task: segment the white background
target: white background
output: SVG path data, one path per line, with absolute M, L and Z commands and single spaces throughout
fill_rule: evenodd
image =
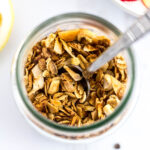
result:
M 122 150 L 135 150 L 150 149 L 150 141 L 149 143 L 150 135 L 150 45 L 150 34 L 145 37 L 134 45 L 136 52 L 139 54 L 141 62 L 141 74 L 142 72 L 141 83 L 142 83 L 139 96 L 137 100 L 139 100 L 133 112 L 129 118 L 122 127 L 118 128 L 116 132 L 102 140 L 87 144 L 79 144 L 77 145 L 60 143 L 58 142 L 44 137 L 31 128 L 29 124 L 25 121 L 23 117 L 18 110 L 13 98 L 12 93 L 10 78 L 10 72 L 12 60 L 13 56 L 21 41 L 30 30 L 39 23 L 44 20 L 52 16 L 66 12 L 70 12 L 75 11 L 85 12 L 97 15 L 103 17 L 111 22 L 123 31 L 133 22 L 135 18 L 125 13 L 119 8 L 113 4 L 111 0 L 12 0 L 14 6 L 15 16 L 15 21 L 12 33 L 8 43 L 0 54 L 0 150 L 68 150 L 114 150 L 113 145 L 116 143 L 120 143 Z

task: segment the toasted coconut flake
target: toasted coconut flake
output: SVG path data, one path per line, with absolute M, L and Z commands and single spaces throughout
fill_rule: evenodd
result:
M 73 82 L 66 81 L 62 81 L 63 85 L 65 91 L 70 92 L 74 92 L 75 88 L 73 84 Z
M 77 106 L 77 114 L 82 118 L 83 118 L 87 115 L 86 114 L 85 110 L 81 107 Z
M 45 58 L 49 58 L 51 56 L 46 47 L 43 47 L 42 50 L 42 54 Z M 38 57 L 37 60 L 39 59 Z M 40 57 L 41 59 L 41 56 Z
M 51 57 L 52 61 L 58 61 L 60 58 L 60 56 L 55 53 L 54 52 L 53 50 L 51 53 L 50 59 Z
M 117 55 L 115 58 L 115 63 L 118 68 L 123 70 L 127 68 L 127 66 L 125 60 L 121 55 Z
M 73 79 L 75 81 L 79 81 L 83 78 L 77 73 L 76 73 L 71 69 L 67 66 L 64 66 L 64 68 L 69 74 Z
M 102 69 L 100 69 L 97 71 L 96 80 L 98 82 L 100 82 L 103 78 L 104 75 Z M 105 84 L 105 86 L 106 86 L 106 85 Z M 104 89 L 105 89 L 105 88 L 104 87 Z
M 54 100 L 54 99 L 50 101 L 52 105 L 53 105 L 57 107 L 61 107 L 62 105 L 62 103 L 58 100 Z
M 75 125 L 76 122 L 78 118 L 76 117 L 78 116 L 74 116 L 72 119 L 71 124 L 71 126 Z
M 85 106 L 84 109 L 86 111 L 94 111 L 95 107 L 93 106 L 92 106 L 88 105 L 90 106 Z
M 59 41 L 58 36 L 55 40 L 54 48 L 54 52 L 57 54 L 61 54 L 60 55 L 64 53 L 62 52 L 64 52 L 62 47 L 62 43 L 60 42 Z
M 60 124 L 70 124 L 70 121 L 68 120 L 63 120 L 58 122 Z
M 29 93 L 32 89 L 33 85 L 33 76 L 31 72 L 28 77 L 28 83 L 27 90 Z
M 64 63 L 67 65 L 76 65 L 76 66 L 80 64 L 80 62 L 79 58 L 75 57 L 71 58 L 70 58 Z
M 110 75 L 106 74 L 104 76 L 104 90 L 107 91 L 111 90 L 112 88 L 112 80 Z
M 69 113 L 65 110 L 62 108 L 60 108 L 60 112 L 61 110 L 65 115 L 70 116 L 70 113 Z
M 62 39 L 65 41 L 73 41 L 77 39 L 78 31 L 79 33 L 80 29 L 75 29 L 73 30 L 62 31 L 58 33 L 58 34 L 61 40 Z
M 88 61 L 80 54 L 79 53 L 78 57 L 86 66 L 88 63 Z
M 88 119 L 87 123 L 86 121 L 84 125 L 88 125 L 87 126 L 93 123 L 95 121 L 91 119 Z
M 85 92 L 83 87 L 82 84 L 78 84 L 78 88 L 77 86 L 79 92 L 81 95 Z
M 91 63 L 95 61 L 97 57 L 97 55 L 95 54 L 89 54 L 86 58 L 87 61 Z
M 97 110 L 95 110 L 92 112 L 91 113 L 92 120 L 95 120 L 93 121 L 97 120 L 98 116 L 98 114 Z
M 65 94 L 62 92 L 58 92 L 59 93 L 55 93 L 53 96 L 53 99 L 59 98 L 61 96 Z
M 47 99 L 47 98 L 44 93 L 39 93 L 35 96 L 35 100 L 39 102 L 40 102 Z
M 65 95 L 65 94 L 61 96 L 54 99 L 61 101 L 62 100 L 64 100 L 68 98 L 68 95 Z
M 58 59 L 56 63 L 58 70 L 62 68 L 66 63 L 66 59 L 67 58 L 63 57 L 59 59 L 59 61 Z
M 49 88 L 48 90 L 48 94 L 54 94 L 59 91 L 60 79 L 59 77 L 54 77 L 56 78 L 53 78 Z
M 106 104 L 103 108 L 104 113 L 108 116 L 109 115 L 114 111 L 114 110 L 110 104 Z
M 77 99 L 78 97 L 78 99 L 82 98 L 82 93 L 81 95 L 76 85 L 74 92 L 74 93 Z
M 77 40 L 80 41 L 81 41 L 82 38 L 86 39 L 89 43 L 92 43 L 92 39 L 98 36 L 93 32 L 87 29 L 81 29 L 79 33 L 78 32 Z
M 33 93 L 34 93 L 40 89 L 42 89 L 44 86 L 44 79 L 42 75 L 42 72 L 39 68 L 37 64 L 32 70 L 33 78 L 34 76 L 33 84 L 33 88 L 29 95 Z
M 62 40 L 61 41 L 62 43 L 64 48 L 68 54 L 72 57 L 76 57 L 75 56 L 72 52 L 72 48 L 67 45 L 67 43 Z
M 29 82 L 28 77 L 28 73 L 29 75 L 28 69 L 25 69 L 24 82 L 25 86 L 27 87 L 27 86 Z
M 102 108 L 103 108 L 101 103 L 97 104 L 97 106 L 98 118 L 101 118 L 103 116 L 102 112 Z
M 48 70 L 44 70 L 42 74 L 44 78 L 46 77 L 50 77 L 50 74 Z
M 109 45 L 110 47 L 110 43 L 111 44 L 109 39 L 104 36 L 95 36 L 93 39 L 93 43 L 98 44 L 96 45 L 104 46 L 106 49 Z
M 109 99 L 107 100 L 107 104 L 109 104 L 114 108 L 116 108 L 120 102 L 120 101 L 116 95 L 110 95 Z
M 78 127 L 82 126 L 81 118 L 79 117 L 78 116 L 78 121 L 77 125 Z
M 103 72 L 106 72 L 108 68 L 109 64 L 108 63 L 104 64 L 101 68 L 102 71 L 103 69 Z
M 73 93 L 69 92 L 65 92 L 65 95 L 66 93 L 69 97 L 73 98 L 77 98 L 76 97 Z
M 64 80 L 72 82 L 74 80 L 70 77 L 69 73 L 62 73 L 61 75 L 61 79 Z
M 66 106 L 65 107 L 65 111 L 66 109 L 68 113 L 69 112 L 71 116 L 75 115 L 75 113 L 70 107 Z
M 55 117 L 54 114 L 50 113 L 48 114 L 48 118 L 50 118 L 50 120 L 54 120 Z
M 83 49 L 84 51 L 89 52 L 97 51 L 99 49 L 97 48 L 92 46 L 88 44 L 89 45 L 85 45 Z
M 119 98 L 122 98 L 123 94 L 124 96 L 125 87 L 122 83 L 115 78 L 111 76 L 112 86 L 114 90 L 114 91 Z
M 47 64 L 47 70 L 51 72 L 53 75 L 57 75 L 58 74 L 58 70 L 56 64 L 50 59 L 52 58 L 49 58 L 46 60 Z
M 44 70 L 46 69 L 46 62 L 44 58 L 40 58 L 42 59 L 39 59 L 38 64 L 39 69 L 43 71 Z
M 82 49 L 82 45 L 79 43 L 73 42 L 68 43 L 68 45 L 73 49 L 85 56 L 88 56 L 88 52 L 86 52 Z
M 48 37 L 48 39 L 47 37 L 44 41 L 43 39 L 41 43 L 43 43 L 41 44 L 47 47 L 48 48 L 49 48 L 51 43 L 55 40 L 56 34 L 51 33 Z
M 84 92 L 82 97 L 79 101 L 80 103 L 84 103 L 86 99 L 86 92 Z
M 89 64 L 87 60 L 80 54 L 76 57 L 78 57 L 80 61 L 80 65 L 82 69 L 86 69 L 87 68 Z
M 29 65 L 27 69 L 30 70 L 36 65 L 33 63 Z
M 50 103 L 47 103 L 48 108 L 51 113 L 57 113 L 59 111 L 58 107 L 55 106 Z

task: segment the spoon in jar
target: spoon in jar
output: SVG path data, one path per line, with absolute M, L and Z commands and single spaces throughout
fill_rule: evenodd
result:
M 110 47 L 99 57 L 89 66 L 83 75 L 86 79 L 86 73 L 90 74 L 94 72 L 102 66 L 109 61 L 114 57 L 120 52 L 126 48 L 127 48 L 136 41 L 150 31 L 150 10 L 138 19 L 136 21 L 132 26 L 128 28 L 124 34 L 120 37 L 116 43 L 115 43 Z
M 87 89 L 87 96 L 90 90 L 90 86 L 88 80 L 89 77 L 97 70 L 102 66 L 109 61 L 114 57 L 120 52 L 126 48 L 127 48 L 133 43 L 150 31 L 150 10 L 144 14 L 144 15 L 137 19 L 135 23 L 130 27 L 127 29 L 125 33 L 121 35 L 119 39 L 118 39 L 116 43 L 115 43 L 110 47 L 100 56 L 91 64 L 90 65 L 86 70 L 82 70 L 81 68 L 74 66 L 71 68 L 74 70 L 80 72 L 80 74 L 82 74 L 84 79 L 83 80 L 83 84 L 86 88 L 84 89 Z

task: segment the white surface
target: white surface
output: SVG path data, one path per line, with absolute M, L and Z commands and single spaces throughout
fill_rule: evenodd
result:
M 144 13 L 147 9 L 146 8 L 141 0 L 137 1 L 125 1 L 117 0 L 113 0 L 116 4 L 117 5 L 123 10 L 132 15 L 137 17 L 143 15 L 141 14 L 145 14 Z
M 113 146 L 116 142 L 121 144 L 121 150 L 131 150 L 135 149 L 137 150 L 146 149 L 146 150 L 150 149 L 149 138 L 150 140 L 150 116 L 149 118 L 150 110 L 150 97 L 149 93 L 150 77 L 150 52 L 149 48 L 150 35 L 148 35 L 134 45 L 141 58 L 141 71 L 143 75 L 141 79 L 142 83 L 141 87 L 141 91 L 139 95 L 139 99 L 135 109 L 131 116 L 122 127 L 119 128 L 118 131 L 106 138 L 100 141 L 97 141 L 93 143 L 76 145 L 60 143 L 56 141 L 50 140 L 42 136 L 30 127 L 30 126 L 24 119 L 20 113 L 13 99 L 10 78 L 10 70 L 13 56 L 21 41 L 30 30 L 36 25 L 43 20 L 54 15 L 66 12 L 77 11 L 87 12 L 101 16 L 113 23 L 123 31 L 133 22 L 134 18 L 123 12 L 119 9 L 109 0 L 43 0 L 13 0 L 13 2 L 15 13 L 15 22 L 13 30 L 11 36 L 7 45 L 1 53 L 0 51 L 0 102 L 0 150 L 35 150 L 50 150 L 48 149 L 57 150 L 100 150 L 113 150 Z

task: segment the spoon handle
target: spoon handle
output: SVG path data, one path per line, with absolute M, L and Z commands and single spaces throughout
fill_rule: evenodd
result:
M 94 72 L 102 66 L 109 61 L 119 53 L 119 52 L 128 47 L 133 43 L 136 41 L 148 32 L 150 31 L 150 10 L 149 10 L 142 16 L 129 28 L 127 30 L 118 40 L 116 43 L 115 43 L 109 48 L 99 57 L 96 60 L 96 61 L 91 64 L 87 69 L 88 72 Z

